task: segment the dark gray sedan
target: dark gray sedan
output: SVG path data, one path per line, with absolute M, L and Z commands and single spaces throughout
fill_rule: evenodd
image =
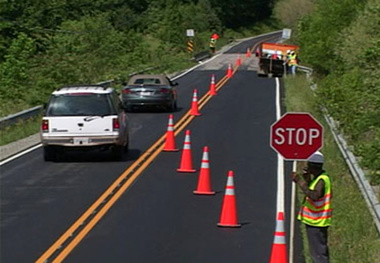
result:
M 167 76 L 163 75 L 153 75 L 139 74 L 131 77 L 127 84 L 122 91 L 122 99 L 124 106 L 127 111 L 132 111 L 134 107 L 142 107 L 149 106 L 160 107 L 165 109 L 169 111 L 175 111 L 177 108 L 177 92 L 175 88 L 178 84 L 170 80 Z

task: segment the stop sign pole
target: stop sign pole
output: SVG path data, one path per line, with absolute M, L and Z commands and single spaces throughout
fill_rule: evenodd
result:
M 283 115 L 281 118 L 271 125 L 270 144 L 273 149 L 280 154 L 287 160 L 307 160 L 312 154 L 320 149 L 323 145 L 323 126 L 312 116 L 308 113 L 299 113 L 291 112 Z

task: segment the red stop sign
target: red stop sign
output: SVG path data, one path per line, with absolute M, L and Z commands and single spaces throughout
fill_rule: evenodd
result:
M 306 160 L 315 152 L 321 148 L 323 144 L 323 126 L 308 113 L 285 113 L 279 120 L 272 124 L 271 128 L 270 139 L 271 147 L 286 159 L 291 160 Z

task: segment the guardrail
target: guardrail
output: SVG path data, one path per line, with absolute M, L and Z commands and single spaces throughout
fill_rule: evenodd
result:
M 17 113 L 15 114 L 9 115 L 0 119 L 0 129 L 13 124 L 21 120 L 25 120 L 29 118 L 37 116 L 42 113 L 43 109 L 43 105 L 41 105 L 34 107 Z
M 202 61 L 203 60 L 211 57 L 213 55 L 208 51 L 203 51 L 199 53 L 198 53 L 193 56 L 192 60 L 194 60 L 198 62 Z
M 380 204 L 375 192 L 371 186 L 365 175 L 365 174 L 359 165 L 357 159 L 350 149 L 347 143 L 343 137 L 339 132 L 338 125 L 334 120 L 329 114 L 326 108 L 322 107 L 322 111 L 325 119 L 333 136 L 335 141 L 338 146 L 343 157 L 350 171 L 352 176 L 356 182 L 366 202 L 368 208 L 372 216 L 376 226 L 378 232 L 380 235 Z M 310 79 L 312 72 L 312 68 L 298 66 L 297 70 L 306 72 L 308 79 Z M 315 84 L 310 87 L 313 91 L 317 88 Z
M 324 113 L 324 117 L 329 126 L 335 140 L 355 180 L 366 202 L 372 216 L 376 225 L 379 235 L 380 233 L 380 204 L 374 192 L 363 171 L 359 165 L 354 154 L 350 151 L 349 147 L 343 137 L 338 131 L 338 128 L 336 123 L 332 117 L 328 116 L 327 110 L 323 109 Z

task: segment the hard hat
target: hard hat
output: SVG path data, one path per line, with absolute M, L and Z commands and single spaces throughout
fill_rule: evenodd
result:
M 290 54 L 291 50 L 287 50 L 287 52 L 285 53 Z
M 322 153 L 318 151 L 316 152 L 309 157 L 308 162 L 314 163 L 318 163 L 323 164 L 324 162 L 324 157 Z

